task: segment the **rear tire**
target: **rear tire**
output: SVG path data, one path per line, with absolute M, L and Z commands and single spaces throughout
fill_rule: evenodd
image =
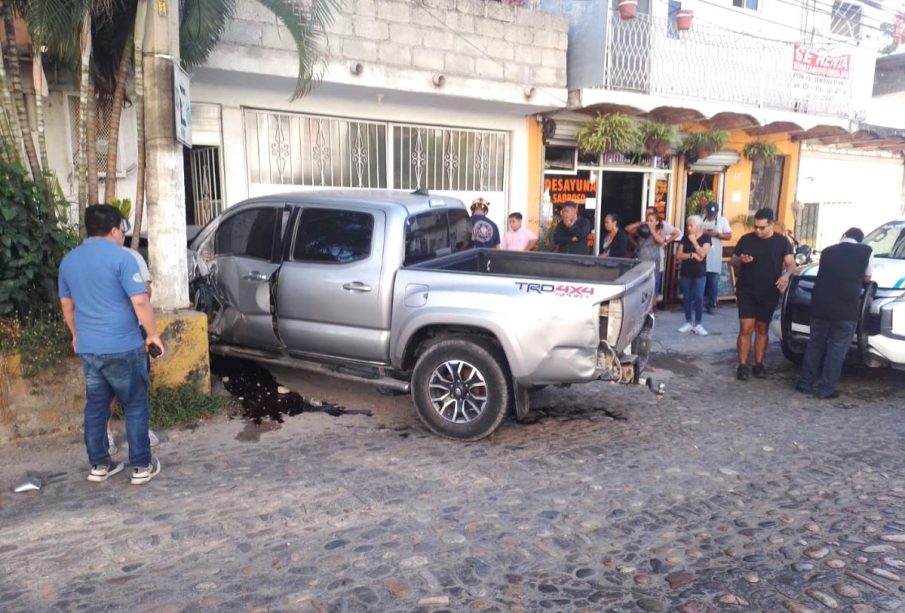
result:
M 466 441 L 474 441 L 486 437 L 495 431 L 505 418 L 510 404 L 510 390 L 505 359 L 500 351 L 491 343 L 481 339 L 447 338 L 429 345 L 420 355 L 412 374 L 412 395 L 417 414 L 426 427 L 436 434 L 449 438 Z

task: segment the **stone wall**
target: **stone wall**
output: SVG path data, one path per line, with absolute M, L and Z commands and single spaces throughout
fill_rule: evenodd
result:
M 346 13 L 337 15 L 326 40 L 328 60 L 332 62 L 348 61 L 410 70 L 414 69 L 450 77 L 476 78 L 513 84 L 562 88 L 566 86 L 566 54 L 568 42 L 568 18 L 527 7 L 512 7 L 493 0 L 346 0 Z M 226 44 L 294 51 L 294 45 L 288 31 L 278 25 L 272 13 L 252 0 L 240 0 L 236 17 L 229 25 L 222 41 Z

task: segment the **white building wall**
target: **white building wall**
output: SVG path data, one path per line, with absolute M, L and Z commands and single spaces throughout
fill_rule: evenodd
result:
M 255 186 L 249 183 L 242 109 L 249 108 L 315 114 L 337 117 L 438 126 L 504 131 L 509 134 L 508 192 L 503 202 L 497 202 L 491 197 L 490 217 L 503 229 L 508 212 L 526 212 L 528 207 L 528 118 L 520 115 L 509 115 L 488 111 L 468 111 L 466 103 L 460 108 L 441 107 L 400 103 L 379 103 L 374 95 L 356 97 L 347 96 L 337 97 L 313 94 L 293 103 L 289 102 L 285 91 L 253 89 L 193 81 L 192 88 L 193 103 L 219 103 L 222 109 L 224 174 L 226 204 L 230 206 L 246 198 L 281 191 L 299 191 L 303 189 L 319 189 L 294 186 Z M 468 205 L 473 197 L 487 194 L 454 192 L 456 196 L 462 198 Z
M 799 203 L 820 203 L 816 247 L 822 249 L 838 241 L 847 228 L 857 226 L 867 233 L 879 225 L 903 214 L 903 159 L 896 155 L 882 154 L 833 152 L 803 148 L 800 161 L 797 199 Z

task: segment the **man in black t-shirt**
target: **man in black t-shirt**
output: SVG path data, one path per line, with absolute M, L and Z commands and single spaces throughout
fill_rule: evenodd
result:
M 591 224 L 587 219 L 579 215 L 577 204 L 571 200 L 562 204 L 560 215 L 562 221 L 556 225 L 553 234 L 553 242 L 557 251 L 561 253 L 588 255 L 590 251 L 587 243 L 587 238 L 591 231 Z
M 738 360 L 737 375 L 738 380 L 747 380 L 751 374 L 758 378 L 766 378 L 766 371 L 763 363 L 768 345 L 768 327 L 782 292 L 786 289 L 795 267 L 792 245 L 788 239 L 773 230 L 774 217 L 771 209 L 763 208 L 756 212 L 754 218 L 754 231 L 743 236 L 736 245 L 730 264 L 739 270 L 736 291 L 740 328 L 737 341 Z M 751 348 L 751 335 L 755 334 L 755 364 L 750 371 L 747 363 Z

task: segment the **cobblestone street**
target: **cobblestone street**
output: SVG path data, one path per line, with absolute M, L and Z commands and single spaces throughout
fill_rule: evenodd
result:
M 905 376 L 891 371 L 858 369 L 844 374 L 839 400 L 816 400 L 793 391 L 797 370 L 783 359 L 774 338 L 768 359 L 768 380 L 735 381 L 735 308 L 721 305 L 718 316 L 705 319 L 710 337 L 677 335 L 678 312 L 659 316 L 652 372 L 668 386 L 662 400 L 643 389 L 600 384 L 546 389 L 534 395 L 531 424 L 509 421 L 490 439 L 466 445 L 433 437 L 420 425 L 408 397 L 382 397 L 367 387 L 305 374 L 274 372 L 280 381 L 307 397 L 373 411 L 373 416 L 309 413 L 259 425 L 221 417 L 195 428 L 162 432 L 162 474 L 145 487 L 130 486 L 124 473 L 100 485 L 87 482 L 83 444 L 74 437 L 0 449 L 0 610 L 265 611 L 729 611 L 905 611 Z M 13 494 L 10 489 L 30 470 L 49 480 L 38 493 Z

